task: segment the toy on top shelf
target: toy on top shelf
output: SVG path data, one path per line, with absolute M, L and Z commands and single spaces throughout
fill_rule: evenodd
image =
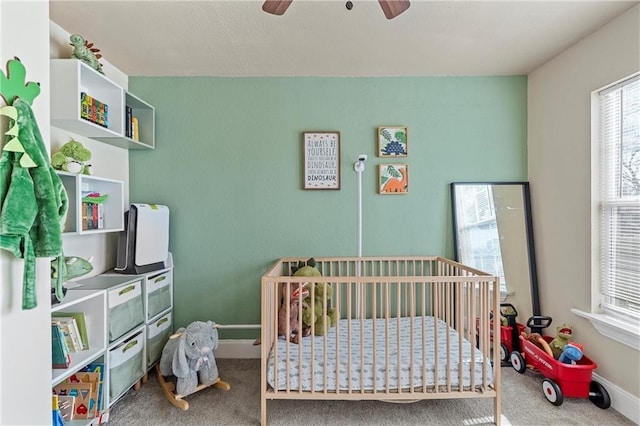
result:
M 103 75 L 102 64 L 97 60 L 103 56 L 96 53 L 100 51 L 98 48 L 93 48 L 93 43 L 87 42 L 81 34 L 74 34 L 70 36 L 71 45 L 74 47 L 72 57 L 79 59 Z

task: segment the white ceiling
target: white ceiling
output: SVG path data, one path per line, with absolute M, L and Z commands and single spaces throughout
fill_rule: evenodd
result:
M 261 10 L 262 1 L 245 0 L 173 1 L 148 0 L 144 1 L 50 0 L 50 18 L 70 33 L 82 34 L 97 47 L 108 61 L 130 76 L 380 76 L 519 75 L 526 74 L 635 5 L 639 1 L 438 1 L 412 0 L 408 10 L 393 20 L 386 20 L 377 0 L 354 1 L 351 12 L 345 6 L 346 0 L 295 0 L 283 16 L 269 15 Z

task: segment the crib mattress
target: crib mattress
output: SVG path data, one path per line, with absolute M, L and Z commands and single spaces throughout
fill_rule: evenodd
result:
M 461 346 L 458 332 L 432 317 L 389 318 L 387 328 L 383 319 L 351 320 L 351 337 L 348 332 L 348 320 L 340 320 L 336 326 L 332 327 L 325 337 L 315 337 L 313 347 L 311 337 L 302 338 L 302 364 L 300 360 L 300 345 L 288 343 L 281 337 L 277 343 L 277 365 L 274 365 L 275 355 L 273 346 L 268 359 L 267 381 L 272 388 L 280 390 L 331 391 L 364 391 L 421 387 L 446 386 L 448 382 L 453 386 L 459 386 L 460 374 L 464 388 L 470 388 L 472 379 L 471 371 L 473 366 L 473 388 L 492 383 L 493 373 L 490 361 L 468 341 L 463 338 Z M 411 329 L 413 329 L 413 352 L 410 345 Z M 425 336 L 425 344 L 421 346 L 423 331 Z M 458 356 L 462 349 L 462 366 Z M 436 351 L 436 332 L 438 336 L 438 347 Z M 447 332 L 449 336 L 449 346 L 447 349 Z M 483 375 L 483 365 L 485 369 L 486 379 Z M 364 343 L 361 350 L 361 335 Z M 375 333 L 375 355 L 373 350 Z M 398 334 L 401 340 L 398 346 Z

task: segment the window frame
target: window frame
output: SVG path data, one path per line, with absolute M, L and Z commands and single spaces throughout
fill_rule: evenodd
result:
M 601 186 L 602 181 L 605 177 L 601 165 L 604 160 L 601 150 L 601 124 L 602 94 L 614 90 L 618 87 L 640 80 L 640 71 L 610 84 L 591 93 L 591 249 L 591 307 L 590 312 L 585 312 L 578 309 L 570 309 L 573 313 L 590 320 L 593 326 L 602 334 L 610 338 L 640 351 L 640 321 L 632 314 L 627 314 L 619 309 L 611 309 L 603 305 L 605 297 L 601 292 L 602 284 L 601 280 L 603 264 L 601 260 L 601 249 L 604 237 L 601 231 L 601 208 L 603 200 Z

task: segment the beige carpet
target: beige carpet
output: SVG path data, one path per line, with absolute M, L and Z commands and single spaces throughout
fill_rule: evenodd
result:
M 231 384 L 230 391 L 208 388 L 187 397 L 190 407 L 187 411 L 183 411 L 170 404 L 165 398 L 155 376 L 150 373 L 149 380 L 137 391 L 131 390 L 111 408 L 109 425 L 135 426 L 152 425 L 260 425 L 259 360 L 255 359 L 217 359 L 221 378 Z M 481 425 L 492 424 L 493 404 L 491 399 L 459 399 L 455 400 L 434 400 L 403 404 L 396 404 L 374 401 L 271 401 L 267 403 L 269 425 L 461 425 Z M 566 399 L 560 407 L 554 406 L 545 399 L 541 387 L 542 375 L 534 371 L 527 371 L 521 375 L 509 366 L 502 368 L 502 424 L 507 425 L 635 425 L 631 421 L 611 408 L 604 410 L 597 407 L 587 399 Z

